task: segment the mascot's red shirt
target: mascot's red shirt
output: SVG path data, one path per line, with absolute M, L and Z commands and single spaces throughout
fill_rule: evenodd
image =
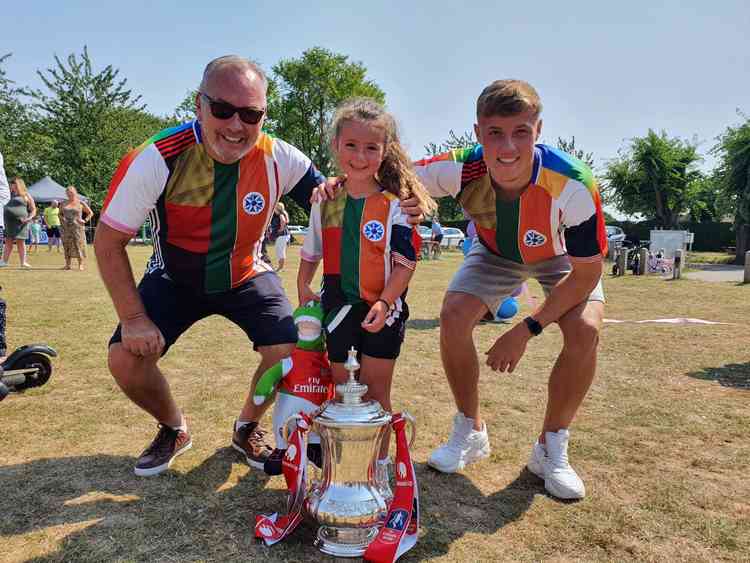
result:
M 291 357 L 291 369 L 282 379 L 279 388 L 280 392 L 299 397 L 319 405 L 334 397 L 334 389 L 331 374 L 330 364 L 326 352 L 310 351 L 295 348 Z

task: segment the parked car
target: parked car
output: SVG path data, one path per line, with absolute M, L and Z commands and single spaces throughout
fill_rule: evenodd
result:
M 626 238 L 626 236 L 622 228 L 615 226 L 606 225 L 606 232 L 609 245 L 613 246 L 617 246 L 621 245 Z
M 441 247 L 458 247 L 460 248 L 466 236 L 460 229 L 452 227 L 442 227 L 443 234 L 443 238 L 441 243 Z M 419 235 L 424 240 L 430 240 L 432 237 L 432 232 L 430 227 L 420 225 L 418 228 Z
M 302 244 L 305 236 L 309 228 L 305 226 L 295 225 L 288 225 L 287 228 L 289 232 L 290 236 L 289 244 Z

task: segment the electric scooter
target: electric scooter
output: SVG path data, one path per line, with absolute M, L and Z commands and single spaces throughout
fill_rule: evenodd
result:
M 57 356 L 57 352 L 52 348 L 43 344 L 24 345 L 17 349 L 0 364 L 0 402 L 11 392 L 16 392 L 43 385 L 49 380 L 52 374 L 52 367 L 51 358 Z

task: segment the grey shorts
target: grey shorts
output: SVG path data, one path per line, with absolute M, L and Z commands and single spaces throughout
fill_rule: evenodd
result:
M 509 296 L 529 278 L 535 279 L 542 285 L 545 295 L 549 295 L 554 286 L 573 269 L 567 255 L 557 257 L 533 264 L 521 264 L 496 256 L 476 239 L 473 244 L 462 265 L 456 273 L 448 287 L 448 291 L 472 294 L 483 301 L 491 312 L 497 311 L 503 301 Z M 588 297 L 588 301 L 605 301 L 601 279 Z

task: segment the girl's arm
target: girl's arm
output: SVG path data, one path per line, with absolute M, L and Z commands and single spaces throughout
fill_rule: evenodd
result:
M 318 267 L 319 261 L 309 261 L 301 258 L 298 273 L 297 284 L 299 305 L 302 306 L 310 301 L 320 301 L 320 296 L 311 290 L 310 285 L 314 277 Z

